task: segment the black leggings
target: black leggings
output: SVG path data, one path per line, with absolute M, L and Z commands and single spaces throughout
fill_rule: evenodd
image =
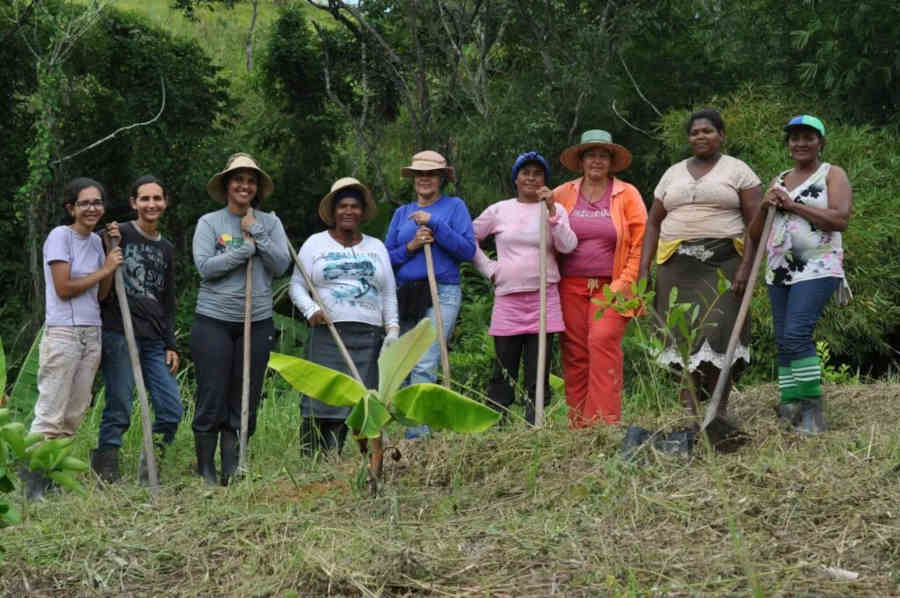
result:
M 222 429 L 240 431 L 243 358 L 243 323 L 227 322 L 196 314 L 191 334 L 191 353 L 195 364 L 197 385 L 195 411 L 192 427 L 196 434 L 216 434 Z M 250 407 L 248 437 L 253 434 L 263 381 L 274 337 L 274 322 L 271 318 L 251 323 L 250 383 L 249 390 Z
M 496 409 L 504 413 L 515 401 L 520 362 L 524 359 L 525 416 L 529 423 L 534 424 L 535 416 L 534 402 L 536 394 L 536 383 L 538 359 L 538 334 L 523 334 L 511 336 L 493 336 L 497 359 L 492 379 L 488 388 L 489 403 Z M 553 353 L 555 334 L 547 334 L 547 349 L 546 356 L 544 405 L 548 406 L 552 397 L 549 381 L 549 371 Z

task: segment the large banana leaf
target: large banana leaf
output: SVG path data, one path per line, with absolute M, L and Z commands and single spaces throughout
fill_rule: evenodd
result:
M 33 416 L 34 406 L 37 401 L 38 395 L 37 381 L 39 366 L 39 349 L 44 330 L 43 326 L 36 335 L 27 355 L 20 368 L 10 394 L 10 406 L 16 413 L 16 419 L 28 424 Z
M 379 374 L 379 396 L 387 400 L 401 387 L 406 377 L 428 348 L 437 338 L 435 328 L 430 319 L 424 317 L 414 328 L 403 335 L 393 344 L 382 352 L 378 358 Z
M 424 383 L 407 387 L 399 391 L 392 398 L 392 405 L 407 418 L 440 429 L 448 429 L 459 432 L 479 432 L 487 429 L 499 420 L 500 413 L 482 404 L 472 400 L 456 392 L 434 384 Z
M 356 438 L 380 438 L 382 428 L 391 419 L 391 415 L 386 408 L 373 393 L 369 391 L 363 399 L 357 402 L 344 422 Z
M 270 356 L 268 366 L 278 372 L 292 387 L 298 391 L 332 406 L 343 407 L 354 406 L 367 392 L 364 386 L 349 376 L 326 367 L 297 357 L 273 352 Z

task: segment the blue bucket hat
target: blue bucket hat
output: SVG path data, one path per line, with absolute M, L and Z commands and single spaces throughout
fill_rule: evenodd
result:
M 784 130 L 785 132 L 789 132 L 791 128 L 799 126 L 804 126 L 812 128 L 818 131 L 824 140 L 826 135 L 825 126 L 819 118 L 809 115 L 800 115 L 794 117 L 785 125 Z
M 545 184 L 549 184 L 550 174 L 549 164 L 545 158 L 537 152 L 531 151 L 519 155 L 516 159 L 512 168 L 512 181 L 514 186 L 519 172 L 527 163 L 538 163 L 543 167 L 545 176 Z

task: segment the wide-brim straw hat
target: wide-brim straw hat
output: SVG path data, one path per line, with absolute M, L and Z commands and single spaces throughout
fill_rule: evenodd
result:
M 350 188 L 359 190 L 362 194 L 364 199 L 364 212 L 362 218 L 362 224 L 369 221 L 377 214 L 377 206 L 373 198 L 371 191 L 363 184 L 355 178 L 351 177 L 343 177 L 334 182 L 329 193 L 324 196 L 320 202 L 318 209 L 318 213 L 323 222 L 330 227 L 335 225 L 333 216 L 334 210 L 332 204 L 333 198 L 341 191 Z
M 609 132 L 602 130 L 588 130 L 583 133 L 579 144 L 570 147 L 563 151 L 560 157 L 560 162 L 568 169 L 576 173 L 581 173 L 583 169 L 581 156 L 586 151 L 595 147 L 604 147 L 610 152 L 612 157 L 609 169 L 609 173 L 617 173 L 629 167 L 632 161 L 632 154 L 624 146 L 614 143 Z
M 419 173 L 429 173 L 438 172 L 452 181 L 456 181 L 455 169 L 447 165 L 447 160 L 439 153 L 431 150 L 427 150 L 415 154 L 410 165 L 402 169 L 401 174 L 405 177 L 413 177 Z
M 206 189 L 211 198 L 222 203 L 227 203 L 227 195 L 222 181 L 229 172 L 244 168 L 256 171 L 258 178 L 257 199 L 261 201 L 270 195 L 274 190 L 274 185 L 270 176 L 258 166 L 253 157 L 246 153 L 239 152 L 231 155 L 227 160 L 225 169 L 213 176 L 207 184 Z

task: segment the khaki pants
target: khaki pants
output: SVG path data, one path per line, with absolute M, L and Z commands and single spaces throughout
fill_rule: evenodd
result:
M 46 328 L 39 349 L 40 363 L 38 377 L 39 398 L 35 406 L 35 414 L 30 431 L 43 433 L 47 438 L 74 436 L 91 401 L 92 384 L 101 360 L 101 327 L 84 326 L 80 327 L 53 326 Z

